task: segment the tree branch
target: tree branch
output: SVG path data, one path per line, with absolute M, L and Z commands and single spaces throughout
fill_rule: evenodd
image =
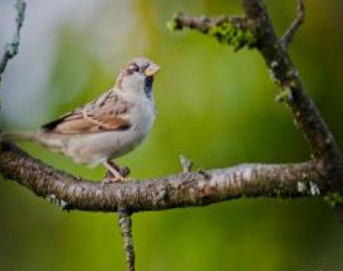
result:
M 309 146 L 312 156 L 318 161 L 321 174 L 326 180 L 332 191 L 336 192 L 343 196 L 343 162 L 340 150 L 334 138 L 329 129 L 312 100 L 307 94 L 299 75 L 289 56 L 287 51 L 282 47 L 282 43 L 277 37 L 268 14 L 262 0 L 242 0 L 243 9 L 248 19 L 254 25 L 253 30 L 258 40 L 258 49 L 264 58 L 276 83 L 282 87 L 286 98 L 284 100 L 291 109 L 296 127 L 299 129 Z M 337 209 L 342 222 L 343 217 L 342 204 L 338 204 Z
M 229 168 L 205 171 L 181 173 L 156 179 L 109 184 L 103 185 L 99 183 L 80 179 L 46 165 L 37 159 L 30 157 L 12 144 L 4 143 L 0 154 L 0 171 L 6 178 L 15 180 L 39 196 L 54 200 L 62 209 L 75 210 L 110 212 L 117 212 L 121 207 L 133 212 L 168 209 L 192 206 L 202 206 L 227 200 L 243 197 L 278 197 L 283 198 L 318 195 L 311 192 L 311 187 L 316 186 L 322 195 L 329 191 L 326 182 L 316 170 L 316 164 L 312 161 L 296 164 L 274 164 L 270 165 L 256 164 L 245 164 Z
M 134 271 L 135 269 L 135 256 L 133 243 L 132 234 L 132 224 L 131 215 L 129 211 L 124 209 L 119 209 L 118 214 L 119 225 L 121 229 L 122 233 L 122 236 L 124 240 L 124 250 L 126 254 L 127 270 L 130 271 Z
M 135 212 L 154 210 L 161 210 L 192 206 L 201 206 L 243 197 L 276 197 L 287 198 L 322 195 L 334 206 L 343 220 L 343 163 L 340 151 L 331 133 L 311 99 L 307 95 L 297 71 L 287 52 L 287 47 L 304 19 L 304 6 L 302 0 L 298 0 L 298 15 L 281 40 L 277 37 L 262 0 L 241 0 L 245 17 L 233 16 L 223 16 L 218 18 L 194 17 L 181 13 L 177 14 L 168 26 L 175 30 L 180 30 L 185 27 L 199 31 L 231 46 L 236 50 L 246 47 L 258 49 L 264 58 L 274 81 L 282 90 L 277 99 L 284 102 L 291 108 L 296 126 L 300 131 L 308 143 L 313 159 L 303 163 L 291 164 L 245 164 L 223 169 L 192 172 L 192 163 L 186 157 L 180 157 L 183 173 L 155 179 L 123 183 L 102 184 L 81 179 L 53 168 L 28 155 L 13 144 L 2 142 L 0 132 L 0 171 L 5 178 L 14 180 L 40 196 L 49 200 L 64 209 L 109 212 L 118 212 L 119 224 L 122 232 L 129 271 L 134 271 L 134 255 L 131 214 Z M 11 43 L 7 47 L 0 63 L 0 76 L 4 71 L 8 61 L 18 53 L 20 33 L 24 18 L 25 4 L 23 0 L 17 0 L 16 8 L 18 12 L 16 32 Z
M 287 50 L 288 45 L 289 45 L 293 38 L 295 34 L 300 27 L 304 21 L 305 17 L 305 6 L 303 0 L 297 0 L 298 3 L 297 8 L 297 15 L 296 17 L 281 39 L 281 45 L 285 51 L 286 50 Z
M 22 0 L 17 0 L 17 1 L 15 6 L 17 11 L 16 24 L 16 30 L 11 42 L 6 45 L 5 51 L 0 62 L 0 83 L 1 81 L 1 76 L 5 70 L 7 64 L 10 59 L 17 55 L 19 49 L 20 39 L 20 33 L 24 20 L 25 15 L 26 3 Z
M 293 64 L 284 45 L 284 42 L 289 43 L 296 30 L 299 28 L 304 17 L 304 7 L 302 1 L 298 0 L 298 16 L 289 29 L 283 39 L 279 39 L 276 35 L 271 21 L 266 8 L 262 0 L 241 0 L 245 17 L 241 19 L 241 25 L 230 22 L 230 27 L 239 28 L 237 31 L 248 31 L 247 28 L 251 31 L 256 40 L 253 44 L 263 57 L 270 72 L 273 81 L 283 89 L 278 96 L 278 100 L 285 102 L 291 109 L 296 127 L 298 128 L 309 146 L 312 157 L 318 162 L 318 169 L 321 175 L 327 182 L 331 190 L 343 196 L 343 162 L 340 150 L 334 138 L 315 105 L 306 92 L 297 70 Z M 214 29 L 222 23 L 216 18 L 212 18 L 194 17 L 183 14 L 178 14 L 173 18 L 177 26 L 176 31 L 185 27 L 199 30 L 205 34 L 211 33 L 209 29 Z M 342 204 L 338 204 L 337 208 L 343 220 Z
M 190 206 L 201 206 L 241 197 L 257 197 L 262 196 L 287 198 L 292 197 L 332 193 L 338 192 L 342 195 L 343 171 L 341 154 L 334 139 L 315 106 L 306 93 L 298 74 L 287 53 L 282 47 L 280 41 L 276 36 L 265 7 L 261 0 L 242 0 L 245 17 L 232 16 L 213 19 L 202 17 L 198 18 L 180 14 L 175 17 L 176 29 L 184 27 L 190 27 L 216 38 L 220 41 L 224 41 L 238 49 L 244 46 L 257 48 L 263 56 L 275 82 L 283 88 L 282 97 L 291 109 L 297 126 L 307 141 L 314 159 L 304 163 L 294 164 L 246 164 L 224 169 L 217 169 L 206 171 L 190 172 L 185 165 L 183 173 L 156 179 L 125 183 L 103 185 L 78 178 L 48 166 L 36 159 L 29 156 L 14 145 L 7 143 L 1 143 L 0 162 L 0 171 L 6 177 L 14 180 L 40 196 L 47 198 L 56 203 L 64 209 L 74 209 L 90 211 L 115 212 L 122 208 L 135 212 L 151 210 L 159 210 Z M 341 208 L 341 197 L 335 197 L 337 209 Z
M 171 21 L 166 24 L 172 30 L 181 30 L 184 28 L 188 28 L 197 30 L 204 34 L 211 36 L 215 38 L 221 43 L 227 44 L 233 47 L 235 52 L 244 47 L 253 48 L 256 44 L 256 40 L 252 32 L 249 27 L 245 18 L 237 16 L 222 16 L 215 18 L 211 18 L 204 16 L 197 17 L 193 17 L 183 13 L 177 13 Z

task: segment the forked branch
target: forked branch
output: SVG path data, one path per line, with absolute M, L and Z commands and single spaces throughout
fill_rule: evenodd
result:
M 241 18 L 240 26 L 230 21 L 224 28 L 229 30 L 224 33 L 235 33 L 238 39 L 244 33 L 253 33 L 254 42 L 248 39 L 247 42 L 259 51 L 263 57 L 269 70 L 273 80 L 281 89 L 281 93 L 278 94 L 278 99 L 288 104 L 292 112 L 295 124 L 307 142 L 312 156 L 315 160 L 317 164 L 316 168 L 333 193 L 337 193 L 343 196 L 343 162 L 340 150 L 334 138 L 315 105 L 307 93 L 300 78 L 299 74 L 287 52 L 286 47 L 300 26 L 304 19 L 304 1 L 298 0 L 298 16 L 288 30 L 283 38 L 278 38 L 275 33 L 274 29 L 266 8 L 262 0 L 241 0 L 245 17 Z M 208 18 L 204 21 L 202 16 L 198 17 L 182 14 L 177 14 L 174 20 L 177 26 L 176 30 L 186 27 L 199 30 L 206 35 L 212 31 L 208 28 L 215 29 L 222 27 L 222 23 L 216 18 Z M 343 217 L 342 206 L 342 199 L 336 206 L 342 218 Z M 244 40 L 240 47 L 247 45 Z M 236 31 L 231 30 L 233 27 Z M 203 27 L 205 23 L 207 27 Z

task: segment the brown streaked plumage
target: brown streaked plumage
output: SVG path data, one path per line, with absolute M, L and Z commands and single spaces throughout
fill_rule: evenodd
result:
M 90 133 L 114 130 L 121 130 L 129 128 L 130 124 L 128 120 L 128 115 L 131 105 L 127 102 L 120 100 L 116 92 L 110 91 L 104 94 L 98 99 L 88 104 L 81 108 L 79 108 L 56 120 L 42 126 L 43 131 L 52 133 L 69 134 L 85 133 Z

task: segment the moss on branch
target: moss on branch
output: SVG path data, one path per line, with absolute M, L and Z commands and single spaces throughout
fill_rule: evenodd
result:
M 257 41 L 254 35 L 250 29 L 240 29 L 233 25 L 233 23 L 225 21 L 210 28 L 208 32 L 208 35 L 216 38 L 219 43 L 226 44 L 233 47 L 236 52 L 241 48 L 246 47 L 250 49 L 256 47 Z
M 253 33 L 250 28 L 246 27 L 246 21 L 244 18 L 233 16 L 226 16 L 219 18 L 210 18 L 205 16 L 197 17 L 191 17 L 182 13 L 178 13 L 174 15 L 173 19 L 167 22 L 167 27 L 172 31 L 180 31 L 184 29 L 184 28 L 195 29 L 199 31 L 208 36 L 215 38 L 219 43 L 228 45 L 233 47 L 234 50 L 237 51 L 242 48 L 246 47 L 250 49 L 255 48 L 257 44 L 257 39 Z

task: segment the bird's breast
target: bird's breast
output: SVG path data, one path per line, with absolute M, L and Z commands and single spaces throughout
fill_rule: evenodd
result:
M 149 99 L 145 98 L 140 100 L 141 101 L 136 104 L 136 106 L 132 108 L 131 116 L 130 121 L 132 128 L 132 130 L 136 132 L 137 134 L 142 136 L 144 138 L 150 131 L 152 127 L 155 117 L 155 107 L 153 99 Z

